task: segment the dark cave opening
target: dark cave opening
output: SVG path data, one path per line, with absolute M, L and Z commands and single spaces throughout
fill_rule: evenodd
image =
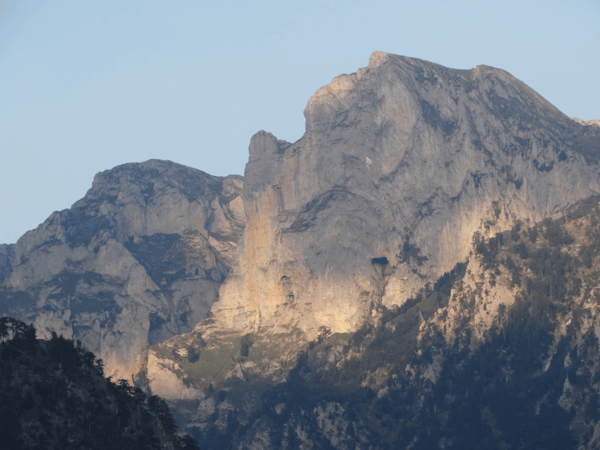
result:
M 389 265 L 389 261 L 388 261 L 387 257 L 383 256 L 384 257 L 377 257 L 372 259 L 371 261 L 373 265 L 377 265 L 384 266 Z

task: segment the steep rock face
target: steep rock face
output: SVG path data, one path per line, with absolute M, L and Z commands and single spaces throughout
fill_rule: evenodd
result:
M 0 283 L 4 281 L 9 274 L 12 268 L 12 261 L 14 253 L 14 244 L 0 244 Z
M 240 333 L 283 332 L 297 327 L 313 339 L 323 325 L 338 333 L 355 330 L 375 305 L 400 305 L 424 286 L 466 258 L 474 232 L 481 231 L 485 237 L 511 227 L 515 221 L 533 222 L 560 214 L 565 207 L 600 191 L 597 163 L 600 135 L 596 125 L 582 125 L 567 117 L 523 83 L 501 70 L 483 66 L 470 70 L 454 70 L 420 60 L 374 52 L 367 68 L 335 78 L 331 84 L 318 90 L 306 106 L 306 134 L 293 145 L 262 131 L 252 138 L 243 194 L 247 221 L 236 266 L 221 289 L 220 301 L 213 306 L 217 329 L 232 329 Z
M 166 161 L 152 160 L 139 164 L 126 164 L 97 175 L 89 192 L 70 209 L 55 213 L 36 229 L 27 233 L 13 246 L 3 246 L 0 251 L 0 311 L 34 323 L 41 337 L 48 337 L 52 331 L 78 340 L 104 360 L 108 374 L 129 379 L 145 367 L 148 346 L 191 329 L 206 316 L 218 295 L 218 288 L 227 275 L 245 219 L 241 197 L 243 178 L 236 176 L 214 177 L 197 170 Z
M 485 240 L 520 223 L 528 227 L 548 217 L 561 217 L 570 206 L 599 192 L 600 127 L 566 117 L 527 86 L 502 70 L 481 66 L 469 71 L 454 70 L 418 60 L 375 52 L 367 68 L 337 78 L 315 94 L 306 107 L 306 135 L 293 145 L 262 131 L 252 138 L 243 191 L 246 226 L 238 247 L 238 257 L 212 309 L 212 317 L 199 324 L 194 331 L 151 348 L 148 375 L 152 391 L 170 399 L 185 425 L 205 431 L 213 426 L 224 430 L 231 412 L 244 424 L 269 385 L 280 383 L 292 376 L 298 352 L 309 339 L 320 341 L 330 332 L 348 337 L 366 322 L 379 323 L 383 311 L 405 310 L 443 274 L 468 258 L 476 231 Z M 511 286 L 501 279 L 477 306 L 484 310 L 470 316 L 474 346 L 481 345 L 501 305 L 509 308 L 516 300 Z M 405 369 L 414 348 L 404 348 L 415 339 L 408 331 L 393 342 L 404 352 L 394 364 Z M 445 339 L 452 342 L 465 317 L 449 309 Z M 437 307 L 427 302 L 427 312 L 415 307 L 401 319 L 411 323 L 410 330 Z M 381 370 L 372 376 L 386 378 L 386 355 L 381 355 Z M 241 339 L 252 339 L 253 345 L 244 357 Z M 426 375 L 435 379 L 435 366 Z
M 493 448 L 514 449 L 595 449 L 600 441 L 600 351 L 600 197 L 592 197 L 557 220 L 548 219 L 528 229 L 518 222 L 513 228 L 488 240 L 476 235 L 468 260 L 457 265 L 423 292 L 400 307 L 377 307 L 356 333 L 324 335 L 303 349 L 285 381 L 268 387 L 255 399 L 249 395 L 258 388 L 246 371 L 228 385 L 205 392 L 190 427 L 205 449 L 346 449 L 449 449 Z M 249 362 L 254 356 L 252 351 L 244 363 Z

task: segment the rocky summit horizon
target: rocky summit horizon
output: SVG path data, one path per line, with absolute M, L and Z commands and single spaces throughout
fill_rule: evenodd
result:
M 374 304 L 399 305 L 468 256 L 473 234 L 478 230 L 488 237 L 509 228 L 518 220 L 534 223 L 600 191 L 599 175 L 589 163 L 597 163 L 598 136 L 568 118 L 531 89 L 505 71 L 481 65 L 469 71 L 448 69 L 425 61 L 374 52 L 367 68 L 335 78 L 332 83 L 318 90 L 305 107 L 306 133 L 293 145 L 260 131 L 251 140 L 243 194 L 247 223 L 242 237 L 236 268 L 225 282 L 212 313 L 226 326 L 246 332 L 274 331 L 297 327 L 313 339 L 322 325 L 338 333 L 357 329 Z
M 58 212 L 13 245 L 0 245 L 0 313 L 34 322 L 43 337 L 55 332 L 80 340 L 106 362 L 107 373 L 133 381 L 172 402 L 181 424 L 203 437 L 209 429 L 219 433 L 236 423 L 253 428 L 252 415 L 272 386 L 290 379 L 303 351 L 334 336 L 337 352 L 329 362 L 340 367 L 352 358 L 343 352 L 347 341 L 366 324 L 380 325 L 390 310 L 401 315 L 429 295 L 446 273 L 458 278 L 460 263 L 487 279 L 485 266 L 475 262 L 474 246 L 511 230 L 532 229 L 545 220 L 557 220 L 600 193 L 600 122 L 570 119 L 525 84 L 503 70 L 482 65 L 470 70 L 456 70 L 418 59 L 374 51 L 366 68 L 336 78 L 310 99 L 305 110 L 306 133 L 292 144 L 261 130 L 252 137 L 244 176 L 215 177 L 171 162 L 154 160 L 120 166 L 97 175 L 89 192 L 70 209 Z M 435 321 L 448 343 L 467 329 L 478 343 L 485 342 L 507 307 L 516 304 L 517 288 L 494 283 L 489 289 L 485 315 L 459 322 L 463 306 L 457 302 L 446 320 L 419 310 L 422 334 Z M 264 437 L 259 428 L 238 430 L 239 448 L 276 448 L 272 437 Z M 378 376 L 398 379 L 397 361 L 382 361 Z M 342 414 L 339 406 L 313 405 L 319 416 Z M 448 311 L 458 292 L 449 288 L 444 301 L 433 308 Z M 327 438 L 334 448 L 351 448 L 345 440 Z M 402 373 L 416 370 L 402 358 Z

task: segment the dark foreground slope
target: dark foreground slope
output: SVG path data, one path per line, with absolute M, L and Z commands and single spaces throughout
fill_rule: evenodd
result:
M 244 382 L 238 378 L 222 391 L 210 393 L 221 416 L 214 415 L 212 424 L 196 434 L 204 448 L 310 449 L 452 449 L 590 449 L 599 447 L 600 427 L 600 210 L 596 198 L 559 220 L 547 220 L 531 228 L 518 223 L 513 229 L 489 239 L 475 237 L 470 258 L 399 308 L 376 307 L 370 320 L 354 334 L 329 334 L 327 329 L 299 355 L 298 362 L 285 382 L 264 390 L 255 412 L 250 415 L 232 408 Z
M 167 405 L 160 397 L 151 397 L 146 403 L 146 395 L 139 389 L 130 387 L 125 379 L 116 384 L 103 376 L 103 363 L 78 343 L 54 335 L 50 340 L 36 340 L 34 328 L 16 320 L 2 317 L 0 323 L 0 366 L 0 448 L 10 450 L 32 449 L 57 450 L 78 449 L 144 450 L 161 449 L 172 450 L 197 448 L 197 444 L 188 436 L 180 438 L 175 435 L 176 427 Z

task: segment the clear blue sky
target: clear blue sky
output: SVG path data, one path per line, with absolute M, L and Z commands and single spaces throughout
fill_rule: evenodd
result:
M 370 52 L 377 50 L 424 59 L 455 68 L 467 69 L 482 64 L 503 68 L 533 87 L 566 114 L 588 120 L 600 117 L 600 0 L 506 0 L 502 1 L 460 0 L 374 0 L 368 1 L 336 0 L 270 1 L 138 0 L 4 0 L 0 4 L 0 242 L 15 242 L 20 235 L 44 221 L 53 211 L 67 208 L 86 193 L 95 173 L 119 164 L 156 158 L 169 159 L 216 175 L 243 174 L 250 137 L 263 128 L 280 138 L 295 142 L 304 132 L 303 109 L 313 92 L 336 76 L 367 65 Z

